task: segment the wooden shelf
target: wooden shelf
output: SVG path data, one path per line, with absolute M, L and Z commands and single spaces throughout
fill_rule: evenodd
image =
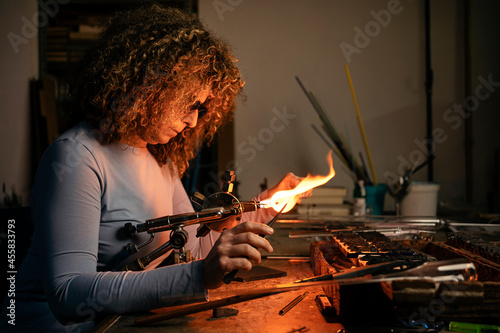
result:
M 39 37 L 39 58 L 40 78 L 45 74 L 49 74 L 57 77 L 64 73 L 72 64 L 79 60 L 86 50 L 92 47 L 97 40 L 99 32 L 95 27 L 101 22 L 110 16 L 114 12 L 131 8 L 135 6 L 140 5 L 141 1 L 133 0 L 72 0 L 68 4 L 60 5 L 55 14 L 49 16 L 48 24 L 40 26 Z M 191 11 L 197 13 L 197 2 L 194 0 L 165 0 L 159 2 L 166 5 Z M 44 7 L 39 5 L 40 12 L 44 11 Z M 82 31 L 82 26 L 86 29 Z

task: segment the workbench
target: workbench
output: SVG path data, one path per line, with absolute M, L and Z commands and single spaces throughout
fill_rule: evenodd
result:
M 212 318 L 213 311 L 209 310 L 140 327 L 135 324 L 136 319 L 152 315 L 154 313 L 143 313 L 127 315 L 116 317 L 112 320 L 101 324 L 94 332 L 118 333 L 139 332 L 181 332 L 185 333 L 194 332 L 271 332 L 275 333 L 284 332 L 336 332 L 344 327 L 338 322 L 329 323 L 318 310 L 315 300 L 316 295 L 323 294 L 323 290 L 321 287 L 307 288 L 308 294 L 304 299 L 284 315 L 279 315 L 279 311 L 292 301 L 298 296 L 303 294 L 306 290 L 294 290 L 228 306 L 239 311 L 237 315 L 224 318 Z M 262 280 L 243 282 L 234 281 L 217 289 L 218 296 L 225 291 L 232 292 L 254 290 L 260 288 L 269 288 L 281 284 L 289 283 L 297 280 L 312 276 L 309 260 L 264 259 L 260 265 L 286 272 L 286 276 Z M 159 311 L 168 311 L 167 307 Z
M 316 295 L 325 295 L 325 290 L 320 286 L 286 292 L 227 306 L 238 311 L 236 315 L 223 318 L 214 318 L 212 310 L 207 310 L 143 326 L 137 326 L 135 320 L 148 317 L 154 313 L 140 313 L 114 317 L 111 321 L 103 322 L 95 331 L 96 333 L 137 332 L 268 332 L 276 333 L 285 332 L 338 332 L 344 329 L 349 333 L 368 332 L 425 332 L 416 328 L 391 330 L 391 328 L 363 326 L 364 322 L 362 313 L 354 314 L 359 316 L 359 327 L 352 327 L 352 323 L 345 328 L 340 317 L 332 316 L 327 319 L 320 313 L 315 301 Z M 313 276 L 310 259 L 312 244 L 316 241 L 327 240 L 331 238 L 322 236 L 324 221 L 304 221 L 282 220 L 275 227 L 275 233 L 267 238 L 275 250 L 273 256 L 263 260 L 260 266 L 276 269 L 286 272 L 285 276 L 245 282 L 234 281 L 217 289 L 216 293 L 218 297 L 226 292 L 232 295 L 259 289 L 268 288 Z M 308 295 L 285 315 L 279 315 L 279 311 L 307 290 Z M 291 231 L 300 232 L 304 230 L 312 231 L 310 237 L 293 238 L 289 236 Z M 436 228 L 436 232 L 433 237 L 440 244 L 446 241 L 445 232 Z M 464 226 L 460 229 L 466 232 L 481 231 L 481 226 L 472 225 L 468 231 Z M 494 240 L 499 240 L 500 226 L 486 229 L 494 229 Z M 165 313 L 176 308 L 161 308 L 156 312 Z M 358 300 L 354 300 L 354 313 L 361 309 L 356 307 Z M 277 259 L 280 255 L 282 258 L 299 257 L 303 259 Z M 359 223 L 350 219 L 348 223 Z M 381 226 L 386 227 L 383 220 Z M 442 333 L 448 332 L 443 328 Z M 496 283 L 494 287 L 498 290 Z M 341 222 L 345 225 L 346 221 Z

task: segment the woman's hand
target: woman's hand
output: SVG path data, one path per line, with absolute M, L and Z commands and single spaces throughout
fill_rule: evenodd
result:
M 219 238 L 203 262 L 204 277 L 205 289 L 215 289 L 221 285 L 223 277 L 228 273 L 236 269 L 242 269 L 248 272 L 252 267 L 251 260 L 257 263 L 261 263 L 261 256 L 258 249 L 262 249 L 268 252 L 272 252 L 273 248 L 268 241 L 258 235 L 269 235 L 273 233 L 273 229 L 263 224 L 252 222 L 244 222 L 231 229 L 228 229 L 222 232 Z
M 270 199 L 277 191 L 291 190 L 298 186 L 298 184 L 305 178 L 303 177 L 299 177 L 294 174 L 290 172 L 284 176 L 280 182 L 270 189 L 268 191 L 268 195 Z M 299 198 L 298 203 L 300 203 L 301 199 L 310 197 L 312 194 L 312 190 L 309 190 L 299 195 Z

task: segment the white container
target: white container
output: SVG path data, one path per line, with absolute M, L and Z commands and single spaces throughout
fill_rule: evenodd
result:
M 409 185 L 408 194 L 403 199 L 401 203 L 401 214 L 404 216 L 436 216 L 437 212 L 438 193 L 440 185 L 436 183 L 419 181 L 414 181 Z

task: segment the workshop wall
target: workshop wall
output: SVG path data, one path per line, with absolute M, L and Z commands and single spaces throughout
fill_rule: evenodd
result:
M 37 0 L 28 0 L 26 1 L 0 1 L 0 97 L 0 153 L 1 157 L 0 170 L 0 184 L 5 183 L 7 192 L 11 195 L 11 187 L 15 186 L 15 192 L 23 198 L 23 204 L 27 205 L 31 188 L 30 137 L 29 80 L 38 76 L 38 31 L 33 23 L 34 17 L 36 21 Z
M 299 175 L 327 173 L 326 155 L 329 149 L 312 128 L 310 124 L 321 125 L 319 119 L 294 78 L 298 76 L 307 88 L 313 92 L 334 124 L 349 140 L 355 152 L 365 152 L 344 65 L 348 63 L 378 181 L 385 182 L 385 176 L 396 175 L 425 151 L 426 142 L 424 1 L 366 1 L 314 0 L 234 1 L 200 1 L 200 16 L 209 27 L 226 38 L 234 48 L 245 83 L 246 100 L 240 102 L 235 116 L 235 162 L 240 196 L 247 198 L 259 193 L 259 185 L 266 176 L 271 186 L 289 170 Z M 439 140 L 434 148 L 436 154 L 434 179 L 441 184 L 440 199 L 463 205 L 465 195 L 464 124 L 455 118 L 457 114 L 446 111 L 464 100 L 464 62 L 463 1 L 449 0 L 431 3 L 432 63 L 435 79 L 433 101 L 435 129 L 439 131 Z M 474 117 L 475 162 L 474 175 L 474 204 L 482 206 L 486 205 L 487 175 L 492 175 L 494 147 L 499 147 L 498 125 L 491 124 L 492 119 L 499 119 L 493 105 L 498 106 L 499 93 L 491 92 Z M 337 174 L 328 185 L 348 187 L 352 196 L 353 182 L 337 157 L 333 161 Z M 499 77 L 498 66 L 490 59 L 490 65 L 482 64 L 482 68 L 473 67 L 472 88 L 479 84 L 478 75 L 486 79 L 493 72 L 493 82 Z M 489 3 L 471 12 L 476 26 L 493 20 Z M 492 49 L 483 36 L 481 41 L 474 39 L 474 47 Z M 426 179 L 428 171 L 424 167 L 413 179 Z M 498 28 L 493 26 L 480 32 L 487 35 L 498 32 Z M 488 125 L 489 140 L 479 139 Z M 391 209 L 393 201 L 387 196 L 386 209 Z M 483 53 L 476 51 L 475 61 L 482 60 Z
M 240 101 L 235 120 L 234 163 L 225 167 L 237 171 L 240 195 L 247 198 L 260 191 L 259 185 L 266 176 L 270 185 L 276 182 L 289 170 L 299 175 L 327 173 L 325 157 L 328 148 L 312 129 L 311 124 L 319 126 L 320 122 L 295 80 L 295 74 L 314 93 L 339 131 L 348 136 L 354 151 L 364 151 L 363 145 L 344 68 L 345 62 L 349 65 L 378 179 L 384 182 L 384 174 L 395 174 L 409 161 L 420 155 L 425 136 L 424 16 L 423 1 L 405 1 L 277 0 L 203 0 L 199 2 L 199 14 L 211 29 L 224 36 L 234 47 L 245 82 L 246 101 Z M 500 146 L 500 96 L 496 82 L 500 82 L 500 50 L 498 38 L 500 28 L 495 17 L 500 10 L 500 2 L 493 0 L 471 1 L 471 82 L 467 93 L 464 87 L 464 0 L 431 1 L 432 59 L 435 79 L 433 92 L 434 128 L 442 129 L 446 139 L 436 145 L 435 178 L 441 185 L 440 198 L 462 206 L 465 199 L 465 164 L 464 145 L 465 119 L 455 106 L 467 102 L 473 110 L 473 197 L 475 207 L 484 207 L 500 185 L 498 165 L 494 164 L 495 152 Z M 29 79 L 38 76 L 38 36 L 27 27 L 37 11 L 37 0 L 18 2 L 0 2 L 1 35 L 0 70 L 0 133 L 2 161 L 0 165 L 0 181 L 9 188 L 13 185 L 27 204 L 30 190 L 29 129 Z M 352 196 L 352 181 L 339 160 L 335 157 L 336 176 L 329 185 L 348 187 Z M 15 48 L 6 36 L 10 33 L 29 37 Z M 427 170 L 423 169 L 416 175 L 415 179 L 426 179 Z M 483 97 L 474 99 L 477 87 Z M 388 198 L 386 205 L 389 209 L 393 201 Z M 485 89 L 483 82 L 491 82 Z

